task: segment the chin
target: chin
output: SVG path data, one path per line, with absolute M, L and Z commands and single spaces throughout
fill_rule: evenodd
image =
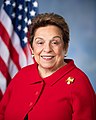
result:
M 57 66 L 51 65 L 43 65 L 41 66 L 45 69 L 52 69 Z

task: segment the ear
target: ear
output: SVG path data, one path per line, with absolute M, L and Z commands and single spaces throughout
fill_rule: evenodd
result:
M 32 47 L 31 46 L 29 47 L 32 55 L 34 54 Z
M 70 45 L 67 45 L 65 49 L 64 47 L 65 55 L 66 58 L 68 51 L 68 46 Z
M 67 54 L 68 50 L 68 46 L 65 50 L 65 54 Z
M 68 55 L 67 56 L 67 51 L 65 51 L 65 55 L 63 56 L 67 57 Z

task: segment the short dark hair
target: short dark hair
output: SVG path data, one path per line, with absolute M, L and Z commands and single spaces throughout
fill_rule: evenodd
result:
M 63 39 L 65 47 L 66 49 L 68 47 L 69 39 L 69 29 L 68 25 L 63 17 L 57 14 L 53 13 L 41 13 L 43 14 L 38 14 L 33 20 L 32 18 L 32 23 L 29 28 L 30 34 L 31 37 L 30 38 L 31 47 L 32 45 L 34 36 L 36 29 L 38 29 L 40 27 L 44 27 L 50 25 L 54 25 L 60 28 L 62 32 Z

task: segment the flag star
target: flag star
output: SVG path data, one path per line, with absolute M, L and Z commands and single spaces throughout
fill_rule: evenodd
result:
M 38 2 L 36 1 L 34 1 L 33 4 L 34 7 L 38 7 Z
M 22 10 L 22 8 L 23 8 L 21 4 L 18 6 L 19 11 L 20 10 Z
M 30 10 L 30 15 L 33 16 L 35 16 L 35 11 L 33 9 L 31 12 Z
M 10 5 L 10 0 L 8 0 L 6 1 L 5 2 L 6 5 Z
M 27 14 L 28 9 L 29 8 L 25 7 L 25 11 Z
M 24 29 L 25 34 L 26 33 L 28 32 L 28 28 L 26 26 Z
M 28 38 L 26 37 L 25 36 L 23 40 L 25 44 L 26 43 L 28 42 Z
M 14 7 L 16 7 L 16 3 L 15 2 L 11 5 Z
M 18 18 L 20 21 L 22 19 L 22 15 L 19 15 Z
M 12 17 L 15 18 L 15 13 L 12 13 Z
M 28 25 L 32 24 L 31 23 L 31 19 L 28 20 Z
M 24 20 L 26 24 L 28 21 L 27 16 Z
M 21 29 L 21 25 L 17 25 L 19 26 L 17 27 L 20 32 Z

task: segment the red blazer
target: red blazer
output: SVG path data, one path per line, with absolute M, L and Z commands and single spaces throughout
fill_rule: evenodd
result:
M 61 68 L 54 73 L 50 76 L 45 78 L 44 79 L 40 77 L 37 68 L 37 64 L 31 65 L 24 68 L 15 76 L 9 85 L 0 104 L 0 120 L 24 120 L 24 119 L 27 113 L 28 115 L 28 120 L 79 120 L 96 120 L 96 104 L 95 93 L 86 75 L 79 69 L 75 66 L 73 61 L 71 60 L 67 60 L 67 65 Z

